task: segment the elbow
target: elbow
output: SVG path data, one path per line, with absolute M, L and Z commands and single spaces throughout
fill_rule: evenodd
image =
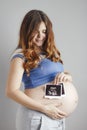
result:
M 5 94 L 8 98 L 12 98 L 14 94 L 14 91 L 10 90 L 6 88 Z
M 11 93 L 6 87 L 5 94 L 6 96 L 10 98 L 12 94 Z

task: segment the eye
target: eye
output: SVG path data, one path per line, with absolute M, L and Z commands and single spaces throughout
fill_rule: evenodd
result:
M 46 34 L 46 30 L 41 31 Z

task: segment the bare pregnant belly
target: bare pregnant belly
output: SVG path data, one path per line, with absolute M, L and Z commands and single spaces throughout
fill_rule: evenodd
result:
M 59 106 L 58 107 L 59 109 L 67 113 L 68 116 L 74 111 L 78 103 L 78 96 L 75 86 L 71 83 L 67 82 L 69 83 L 63 83 L 64 85 L 65 92 L 65 96 L 61 98 L 57 99 L 51 99 L 45 98 L 45 85 L 37 87 L 33 89 L 27 89 L 24 91 L 26 95 L 27 95 L 33 99 L 37 101 L 42 103 L 43 104 L 53 104 L 58 103 Z M 49 84 L 51 84 L 50 82 Z M 63 105 L 60 105 L 61 104 Z

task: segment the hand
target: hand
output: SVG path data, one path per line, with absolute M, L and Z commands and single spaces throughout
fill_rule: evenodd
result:
M 44 113 L 48 116 L 53 119 L 61 119 L 67 116 L 68 115 L 64 112 L 63 112 L 60 110 L 58 108 L 59 105 L 58 104 L 54 104 L 48 105 L 50 104 L 46 105 L 45 106 L 45 112 Z
M 69 73 L 65 72 L 60 72 L 62 73 L 57 74 L 54 80 L 54 84 L 58 84 L 60 82 L 72 82 L 72 77 Z

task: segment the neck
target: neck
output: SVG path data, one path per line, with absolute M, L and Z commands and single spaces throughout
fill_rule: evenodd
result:
M 35 50 L 37 54 L 39 54 L 43 52 L 43 49 L 41 45 L 41 47 L 35 46 Z

